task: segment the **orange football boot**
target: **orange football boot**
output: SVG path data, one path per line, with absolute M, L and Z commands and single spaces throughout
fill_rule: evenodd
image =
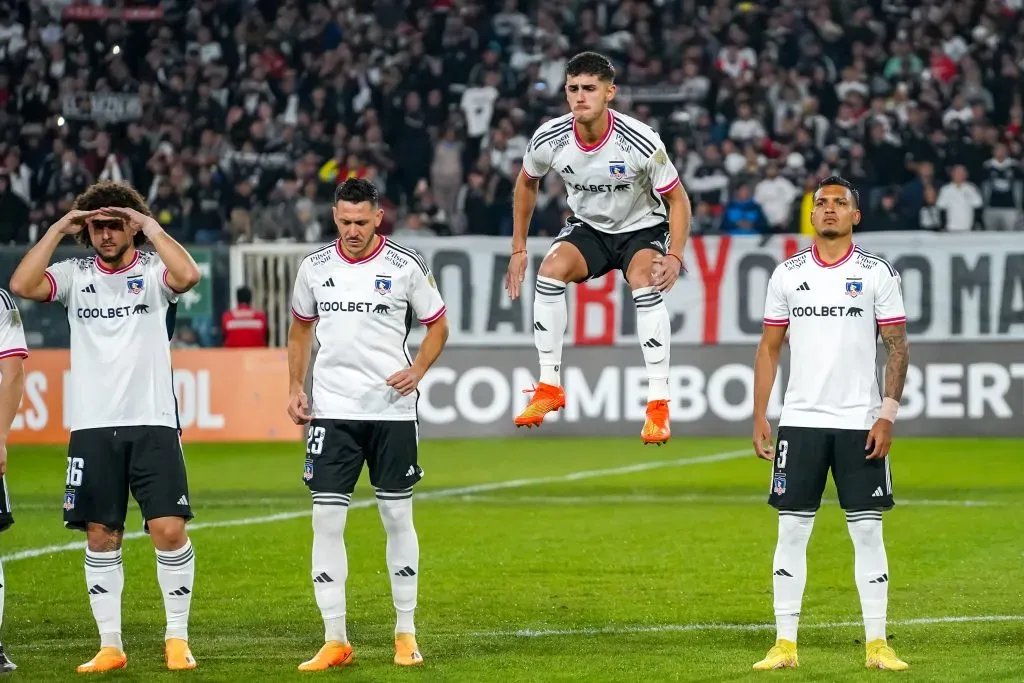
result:
M 533 393 L 533 397 L 525 408 L 514 420 L 515 426 L 520 427 L 525 426 L 529 427 L 540 426 L 546 414 L 564 408 L 566 404 L 564 391 L 562 387 L 539 382 L 533 390 L 524 390 L 524 393 Z
M 352 646 L 348 643 L 341 643 L 337 641 L 327 641 L 314 657 L 298 666 L 298 671 L 322 671 L 332 667 L 339 667 L 351 664 L 355 658 Z
M 115 647 L 102 647 L 94 658 L 76 668 L 77 673 L 100 673 L 125 668 L 127 665 L 127 657 L 124 652 Z
M 165 641 L 165 660 L 168 669 L 173 671 L 182 670 L 190 670 L 197 668 L 197 663 L 191 652 L 187 641 L 183 639 L 172 638 Z
M 419 649 L 414 635 L 407 633 L 398 633 L 395 637 L 395 651 L 394 664 L 401 666 L 418 666 L 423 665 L 424 661 L 423 657 Z
M 656 444 L 660 446 L 669 440 L 671 432 L 669 422 L 668 400 L 656 400 L 648 402 L 645 422 L 641 432 L 641 438 L 644 444 Z

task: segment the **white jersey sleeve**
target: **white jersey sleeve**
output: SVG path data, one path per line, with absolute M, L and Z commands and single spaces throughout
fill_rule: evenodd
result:
M 788 326 L 790 313 L 789 304 L 784 291 L 784 269 L 780 266 L 773 273 L 768 284 L 763 318 L 764 326 L 770 326 L 783 327 Z
M 901 286 L 901 277 L 896 271 L 885 268 L 876 268 L 878 281 L 876 285 L 876 292 L 874 304 L 874 313 L 877 324 L 881 326 L 902 324 L 906 322 L 906 316 Z
M 169 303 L 176 303 L 180 295 L 184 293 L 176 290 L 171 286 L 168 280 L 169 271 L 159 255 L 154 254 L 155 258 L 147 264 L 148 276 L 154 278 L 159 282 L 160 290 Z
M 0 289 L 0 359 L 15 357 L 28 357 L 27 345 L 19 311 L 14 300 L 7 291 Z
M 672 190 L 681 183 L 677 170 L 671 160 L 659 136 L 655 135 L 657 142 L 657 148 L 644 162 L 653 188 L 660 194 L 666 194 Z
M 66 306 L 73 287 L 74 275 L 77 266 L 77 259 L 68 259 L 51 265 L 43 272 L 51 287 L 49 302 L 58 301 Z
M 550 171 L 553 158 L 553 150 L 550 144 L 544 144 L 548 138 L 546 134 L 548 130 L 548 125 L 538 128 L 528 145 L 522 163 L 523 170 L 529 178 L 540 179 Z
M 304 260 L 299 268 L 293 285 L 291 307 L 293 317 L 304 322 L 313 322 L 318 318 L 317 303 L 309 282 L 309 260 Z
M 420 323 L 427 324 L 434 322 L 446 313 L 446 307 L 438 289 L 432 274 L 429 269 L 414 268 L 410 280 L 410 301 L 413 311 Z

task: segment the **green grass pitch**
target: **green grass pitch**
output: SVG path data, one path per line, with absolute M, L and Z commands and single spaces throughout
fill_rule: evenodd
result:
M 417 670 L 399 670 L 391 664 L 394 615 L 384 563 L 384 534 L 364 474 L 348 524 L 348 624 L 358 662 L 350 668 L 300 675 L 295 668 L 322 644 L 322 627 L 310 584 L 310 501 L 302 481 L 303 445 L 186 445 L 195 523 L 197 574 L 189 635 L 200 669 L 175 675 L 162 669 L 163 612 L 150 542 L 137 536 L 125 541 L 124 637 L 130 665 L 110 680 L 284 681 L 315 677 L 355 681 L 724 681 L 784 678 L 789 681 L 858 681 L 883 676 L 936 681 L 1024 681 L 1024 440 L 897 440 L 891 457 L 897 508 L 885 517 L 885 537 L 890 565 L 890 643 L 913 668 L 905 674 L 865 670 L 851 543 L 831 485 L 811 538 L 798 671 L 752 673 L 750 667 L 772 644 L 771 566 L 778 518 L 766 504 L 771 465 L 754 458 L 747 441 L 676 438 L 665 448 L 644 448 L 637 439 L 542 439 L 535 433 L 506 441 L 435 441 L 422 443 L 421 462 L 427 472 L 414 507 L 422 554 L 417 633 L 427 665 Z M 5 645 L 19 668 L 9 680 L 40 681 L 75 680 L 74 666 L 91 658 L 99 645 L 84 586 L 82 549 L 35 553 L 38 548 L 84 542 L 60 523 L 65 461 L 63 449 L 13 447 L 8 478 L 17 523 L 0 538 L 6 576 Z M 127 531 L 142 529 L 134 507 Z

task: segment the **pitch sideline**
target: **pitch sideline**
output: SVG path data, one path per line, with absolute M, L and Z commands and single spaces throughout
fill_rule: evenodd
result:
M 474 632 L 468 635 L 478 637 L 506 637 L 533 638 L 559 636 L 598 635 L 614 635 L 700 631 L 773 631 L 777 626 L 773 623 L 750 624 L 710 623 L 695 623 L 691 624 L 671 624 L 640 626 L 608 626 L 600 628 L 560 629 L 523 629 L 507 631 Z M 962 623 L 1024 622 L 1024 615 L 978 615 L 976 616 L 953 616 L 916 618 L 887 621 L 888 626 L 905 626 Z M 815 629 L 853 627 L 863 627 L 863 621 L 842 621 L 844 622 L 808 623 L 800 623 L 800 629 Z
M 415 500 L 426 500 L 476 494 L 543 484 L 577 481 L 600 477 L 634 473 L 660 469 L 726 461 L 746 456 L 753 457 L 752 449 L 741 449 L 700 456 L 670 460 L 651 461 L 612 468 L 571 472 L 566 474 L 492 482 L 422 492 L 415 495 Z M 268 515 L 203 523 L 188 524 L 189 532 L 206 529 L 264 524 L 311 516 L 312 509 Z M 22 550 L 0 557 L 0 562 L 6 563 L 64 552 L 85 550 L 85 539 L 79 541 Z M 352 501 L 349 508 L 354 509 L 366 508 L 375 505 L 375 499 Z M 144 531 L 125 532 L 124 541 L 147 537 Z

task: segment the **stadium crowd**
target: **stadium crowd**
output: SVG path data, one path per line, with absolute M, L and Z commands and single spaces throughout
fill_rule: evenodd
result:
M 614 58 L 620 87 L 616 106 L 659 130 L 694 202 L 694 234 L 807 231 L 809 191 L 821 177 L 840 172 L 860 187 L 865 218 L 861 230 L 1021 230 L 1022 80 L 1024 37 L 1020 0 L 966 1 L 915 0 L 742 2 L 559 0 L 197 0 L 134 6 L 129 12 L 68 0 L 28 0 L 0 10 L 0 243 L 31 243 L 94 178 L 125 179 L 140 187 L 164 227 L 181 242 L 316 241 L 331 235 L 330 200 L 335 183 L 353 176 L 373 179 L 388 200 L 384 231 L 399 234 L 511 234 L 511 189 L 530 135 L 541 121 L 564 112 L 563 65 L 574 52 L 593 48 Z M 533 233 L 555 234 L 568 213 L 559 179 L 548 174 L 535 213 Z

